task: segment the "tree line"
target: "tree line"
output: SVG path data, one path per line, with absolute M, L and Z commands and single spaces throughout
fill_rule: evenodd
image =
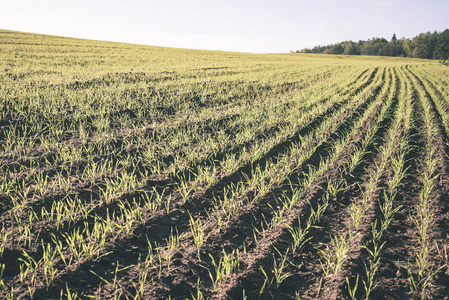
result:
M 407 38 L 397 39 L 395 33 L 389 41 L 384 38 L 379 38 L 375 37 L 366 41 L 360 40 L 356 43 L 351 40 L 325 46 L 316 46 L 312 48 L 306 48 L 305 49 L 293 51 L 297 53 L 341 54 L 350 55 L 366 55 L 389 56 L 396 56 L 443 60 L 449 58 L 449 28 L 441 32 L 434 31 L 433 33 L 429 32 L 419 34 L 411 39 Z

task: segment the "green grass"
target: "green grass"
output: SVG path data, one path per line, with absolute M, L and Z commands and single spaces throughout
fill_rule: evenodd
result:
M 167 48 L 76 39 L 0 30 L 0 296 L 5 298 L 136 299 L 254 297 L 325 297 L 339 284 L 349 289 L 338 292 L 343 299 L 377 297 L 388 265 L 383 259 L 393 248 L 387 238 L 398 213 L 407 217 L 401 225 L 410 227 L 409 255 L 397 263 L 407 264 L 407 287 L 393 292 L 400 296 L 427 298 L 448 291 L 436 278 L 445 276 L 447 239 L 439 238 L 436 224 L 444 182 L 437 179 L 446 173 L 445 145 L 449 134 L 449 69 L 437 62 L 418 59 L 297 54 L 259 54 Z M 415 206 L 405 213 L 404 198 Z M 307 277 L 304 268 L 315 268 L 314 276 Z

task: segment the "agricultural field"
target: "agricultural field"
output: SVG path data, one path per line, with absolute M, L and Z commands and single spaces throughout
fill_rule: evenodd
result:
M 377 299 L 442 299 L 449 294 L 449 179 L 448 142 L 449 128 L 449 68 L 434 61 L 416 59 L 288 54 L 262 55 L 155 47 L 64 38 L 0 30 L 0 297 L 4 299 Z

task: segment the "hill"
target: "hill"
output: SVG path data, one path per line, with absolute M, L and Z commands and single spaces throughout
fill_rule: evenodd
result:
M 420 59 L 300 54 L 258 54 L 166 48 L 76 39 L 0 30 L 0 262 L 0 296 L 5 299 L 188 299 L 303 299 L 372 298 L 377 299 L 442 298 L 449 294 L 448 256 L 448 153 L 449 69 L 438 62 Z

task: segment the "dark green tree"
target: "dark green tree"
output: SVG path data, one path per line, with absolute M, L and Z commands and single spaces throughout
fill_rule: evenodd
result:
M 331 47 L 330 55 L 331 54 L 342 54 L 344 52 L 344 48 L 341 43 L 339 44 L 337 44 Z
M 382 38 L 374 38 L 372 39 L 367 41 L 363 46 L 360 51 L 362 55 L 381 55 L 381 50 L 388 42 L 386 39 Z
M 347 55 L 359 55 L 360 53 L 358 49 L 357 44 L 351 41 L 346 41 L 344 47 L 344 51 L 343 53 Z
M 438 34 L 438 36 L 435 45 L 433 56 L 434 59 L 443 60 L 449 58 L 449 29 L 446 29 L 446 30 Z
M 437 34 L 436 32 L 432 33 L 428 32 L 426 33 L 422 33 L 412 39 L 413 49 L 412 56 L 417 58 L 421 58 L 432 59 L 437 39 Z
M 396 42 L 397 40 L 396 34 L 393 34 L 391 41 L 392 42 Z

